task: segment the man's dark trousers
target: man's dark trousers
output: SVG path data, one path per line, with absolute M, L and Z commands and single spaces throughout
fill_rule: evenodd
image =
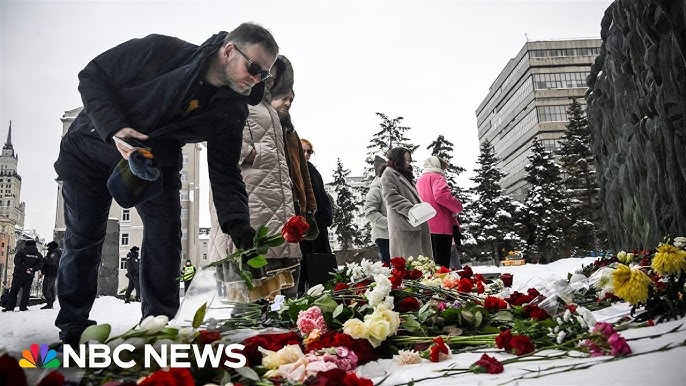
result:
M 56 298 L 55 284 L 57 277 L 56 273 L 55 275 L 49 274 L 51 275 L 44 275 L 43 280 L 42 289 L 43 295 L 46 300 L 46 305 L 52 306 Z
M 69 341 L 76 341 L 85 328 L 97 322 L 87 319 L 97 294 L 98 272 L 112 198 L 106 186 L 106 178 L 88 184 L 66 180 L 62 181 L 62 193 L 64 200 L 66 235 L 57 284 L 58 297 L 61 308 L 55 323 L 60 330 L 60 338 Z M 162 168 L 163 190 L 159 196 L 136 207 L 143 223 L 144 232 L 141 251 L 140 268 L 142 318 L 152 315 L 165 315 L 173 319 L 179 307 L 178 281 L 181 249 L 180 208 L 179 190 L 181 185 L 178 166 Z

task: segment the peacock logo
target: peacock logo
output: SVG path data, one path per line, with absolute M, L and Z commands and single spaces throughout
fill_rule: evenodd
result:
M 19 360 L 20 367 L 25 368 L 57 368 L 60 366 L 60 362 L 57 358 L 57 354 L 55 350 L 49 348 L 48 344 L 42 344 L 40 345 L 33 343 L 30 348 L 23 351 L 22 355 L 22 359 Z

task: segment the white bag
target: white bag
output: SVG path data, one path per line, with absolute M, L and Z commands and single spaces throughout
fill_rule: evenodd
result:
M 430 204 L 425 202 L 420 203 L 415 205 L 408 211 L 408 222 L 414 227 L 416 227 L 432 218 L 436 215 L 436 211 Z

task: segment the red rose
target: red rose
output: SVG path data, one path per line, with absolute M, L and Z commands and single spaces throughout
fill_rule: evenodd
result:
M 411 311 L 418 310 L 421 306 L 418 300 L 414 297 L 407 297 L 402 299 L 398 302 L 396 306 L 398 311 L 401 312 L 407 312 Z
M 530 353 L 535 350 L 535 346 L 531 341 L 528 336 L 522 335 L 516 335 L 512 337 L 510 342 L 512 349 L 512 353 L 518 356 Z
M 308 343 L 305 353 L 315 350 L 332 347 L 343 346 L 354 352 L 358 358 L 358 366 L 378 359 L 379 357 L 377 353 L 367 339 L 355 339 L 346 334 L 334 331 L 329 331 L 324 334 L 316 341 Z
M 523 294 L 517 291 L 513 292 L 511 296 L 505 299 L 509 304 L 519 306 L 523 305 L 523 304 L 531 302 L 533 299 L 533 297 L 528 295 Z
M 353 371 L 349 372 L 339 369 L 334 369 L 323 372 L 317 373 L 316 377 L 313 381 L 307 380 L 307 385 L 322 386 L 373 386 L 373 382 L 369 379 L 365 378 L 359 378 Z
M 512 347 L 511 345 L 512 335 L 511 331 L 512 330 L 508 329 L 507 330 L 500 332 L 500 334 L 495 338 L 495 342 L 497 347 L 505 350 L 506 351 L 510 351 Z
M 570 305 L 566 305 L 566 308 L 570 310 L 571 313 L 575 313 L 577 308 L 577 305 L 573 304 L 568 304 Z
M 532 297 L 532 299 L 537 297 L 540 296 L 539 290 L 538 292 L 535 288 L 529 288 L 527 291 L 528 295 Z
M 470 366 L 470 370 L 476 373 L 487 372 L 490 374 L 497 374 L 503 372 L 504 369 L 502 363 L 497 360 L 496 358 L 488 356 L 489 355 L 483 353 L 480 359 Z
M 457 273 L 463 278 L 470 278 L 473 276 L 473 272 L 471 268 L 467 265 L 465 265 L 462 270 Z
M 282 235 L 287 242 L 292 243 L 298 243 L 302 240 L 305 233 L 309 228 L 307 221 L 304 216 L 297 215 L 290 218 L 283 227 L 282 231 Z
M 477 293 L 480 294 L 484 293 L 485 292 L 485 288 L 484 287 L 483 282 L 479 281 L 476 284 L 477 289 Z
M 402 257 L 394 257 L 390 259 L 390 263 L 392 267 L 396 268 L 400 268 L 404 269 L 406 264 L 406 260 Z
M 506 309 L 507 307 L 507 302 L 499 298 L 493 296 L 489 296 L 485 299 L 484 304 L 484 306 L 487 310 L 492 311 L 496 311 L 502 309 Z
M 37 386 L 63 386 L 65 383 L 65 379 L 64 375 L 57 371 L 51 371 L 48 375 L 41 379 Z
M 338 283 L 334 286 L 333 291 L 341 291 L 345 290 L 349 288 L 349 285 L 341 282 L 342 283 Z
M 0 379 L 4 380 L 6 385 L 26 386 L 27 384 L 26 378 L 23 369 L 19 365 L 17 360 L 9 355 L 5 354 L 5 355 L 0 356 Z
M 467 278 L 461 278 L 458 283 L 457 288 L 459 292 L 471 292 L 472 288 L 473 285 L 471 280 Z
M 154 372 L 139 383 L 139 386 L 165 386 L 176 385 L 176 381 L 173 374 L 169 371 L 163 370 L 159 370 Z
M 550 315 L 544 310 L 535 305 L 526 305 L 523 310 L 525 315 L 536 320 L 541 321 L 550 318 Z
M 452 272 L 451 271 L 450 269 L 446 267 L 441 266 L 437 269 L 436 273 L 440 274 Z
M 422 278 L 423 274 L 421 270 L 415 269 L 411 269 L 413 270 L 408 271 L 407 276 L 412 280 L 416 280 Z
M 261 365 L 263 355 L 259 352 L 258 347 L 273 351 L 277 351 L 286 346 L 287 345 L 300 345 L 302 340 L 298 334 L 292 330 L 286 333 L 257 335 L 246 339 L 241 343 L 245 346 L 242 354 L 246 356 L 248 362 L 247 365 L 252 366 Z
M 513 275 L 508 273 L 504 273 L 500 275 L 500 279 L 502 280 L 504 287 L 511 287 L 513 282 Z
M 429 355 L 429 359 L 433 362 L 438 362 L 440 359 L 440 353 L 447 354 L 450 352 L 442 337 L 438 336 L 440 337 L 433 338 L 434 344 L 431 345 Z
M 221 339 L 221 335 L 219 331 L 213 330 L 201 330 L 196 338 L 196 342 L 202 344 L 209 344 L 213 342 Z

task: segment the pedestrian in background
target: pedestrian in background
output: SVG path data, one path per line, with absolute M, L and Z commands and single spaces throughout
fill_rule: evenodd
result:
M 19 306 L 19 311 L 24 311 L 28 310 L 28 306 L 30 295 L 31 286 L 36 272 L 42 268 L 43 264 L 43 257 L 36 247 L 36 241 L 32 239 L 25 240 L 23 247 L 15 254 L 14 261 L 14 271 L 10 290 L 7 301 L 7 305 L 1 312 L 13 311 L 16 305 L 19 292 L 21 289 L 21 298 Z
M 41 270 L 43 276 L 42 291 L 47 303 L 40 309 L 52 309 L 54 301 L 56 300 L 55 283 L 56 282 L 59 264 L 62 252 L 57 242 L 56 241 L 52 241 L 47 244 L 47 252 L 44 260 L 44 264 Z
M 141 301 L 140 286 L 140 268 L 139 247 L 133 246 L 130 251 L 127 255 L 127 263 L 126 261 L 127 271 L 126 276 L 129 280 L 128 284 L 127 289 L 124 296 L 125 303 L 130 303 L 132 291 L 135 289 L 136 295 L 135 301 Z
M 375 177 L 370 184 L 369 189 L 365 197 L 363 209 L 366 219 L 371 223 L 371 237 L 377 246 L 379 257 L 382 263 L 386 264 L 390 264 L 389 242 L 389 236 L 386 204 L 383 198 L 383 194 L 381 188 L 381 176 L 386 168 L 386 160 L 379 156 L 376 156 L 374 162 Z
M 329 240 L 328 227 L 332 225 L 333 221 L 333 209 L 331 201 L 326 191 L 322 176 L 316 168 L 310 161 L 311 157 L 315 152 L 312 143 L 306 139 L 300 139 L 306 162 L 309 175 L 311 181 L 317 209 L 313 216 L 318 229 L 318 235 L 312 240 L 302 240 L 300 243 L 302 254 L 300 282 L 299 285 L 299 294 L 304 294 L 307 290 L 308 282 L 309 278 L 307 269 L 308 259 L 315 257 L 315 254 L 327 254 L 331 259 L 332 252 Z M 318 257 L 325 258 L 323 255 Z
M 458 215 L 463 210 L 462 203 L 453 195 L 445 177 L 445 169 L 449 166 L 447 162 L 435 156 L 429 156 L 424 162 L 422 174 L 416 184 L 418 193 L 421 200 L 431 205 L 436 211 L 436 215 L 428 220 L 435 263 L 447 268 L 450 268 L 451 248 L 453 241 L 454 226 L 459 228 Z
M 389 251 L 391 257 L 402 257 L 406 258 L 422 256 L 433 258 L 430 231 L 427 223 L 425 222 L 415 227 L 408 222 L 408 213 L 413 206 L 422 202 L 417 192 L 412 171 L 412 154 L 407 148 L 397 147 L 390 150 L 387 154 L 387 166 L 381 177 L 381 187 L 386 204 L 389 235 Z
M 192 264 L 191 260 L 186 260 L 185 265 L 183 268 L 182 273 L 182 279 L 184 283 L 184 296 L 186 292 L 187 293 L 196 272 L 196 267 Z

